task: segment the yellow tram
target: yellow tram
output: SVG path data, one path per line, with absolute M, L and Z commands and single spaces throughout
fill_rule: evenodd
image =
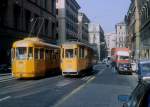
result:
M 94 54 L 93 50 L 90 46 L 83 43 L 77 42 L 67 42 L 61 45 L 61 66 L 62 74 L 63 76 L 70 75 L 80 75 L 81 71 L 86 71 L 86 69 L 92 68 L 92 67 L 95 62 L 93 58 L 94 58 Z
M 60 65 L 60 47 L 58 46 L 46 43 L 40 39 L 35 37 L 36 38 L 32 37 L 34 38 L 26 38 L 22 40 L 17 41 L 13 44 L 12 51 L 12 73 L 13 77 L 18 78 L 32 78 L 45 76 L 48 72 L 49 73 L 54 70 L 59 69 Z

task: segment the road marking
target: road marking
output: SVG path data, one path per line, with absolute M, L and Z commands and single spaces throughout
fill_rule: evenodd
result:
M 86 81 L 90 79 L 92 77 L 85 77 L 80 80 L 82 80 Z
M 107 70 L 105 69 L 107 68 L 103 69 L 97 74 L 100 75 L 105 71 L 103 70 Z
M 56 86 L 61 87 L 71 84 L 73 81 L 69 80 L 65 80 L 58 82 L 56 85 Z
M 53 107 L 60 107 L 62 103 L 63 103 L 72 96 L 86 86 L 88 85 L 86 84 L 88 84 L 93 80 L 95 79 L 95 76 L 91 77 L 85 84 L 83 84 L 77 88 L 72 91 L 71 93 L 64 97 L 56 103 Z
M 11 96 L 7 96 L 7 97 L 2 98 L 1 97 L 0 102 L 11 98 Z

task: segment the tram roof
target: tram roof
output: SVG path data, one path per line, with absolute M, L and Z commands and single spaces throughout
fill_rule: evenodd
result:
M 25 39 L 21 40 L 14 42 L 13 47 L 24 47 L 35 46 L 39 47 L 44 46 L 48 47 L 61 48 L 59 46 L 48 43 L 44 42 L 42 39 L 35 37 L 26 37 L 28 38 L 23 38 Z
M 90 47 L 90 44 L 80 42 L 72 41 L 68 41 L 61 44 L 64 45 L 72 45 L 70 44 L 74 45 L 78 45 L 85 46 L 89 48 L 92 48 L 93 49 L 91 45 Z

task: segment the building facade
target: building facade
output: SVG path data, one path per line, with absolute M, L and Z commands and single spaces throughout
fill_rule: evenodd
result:
M 13 42 L 19 39 L 21 39 L 30 35 L 33 36 L 37 36 L 37 32 L 39 32 L 38 36 L 47 40 L 51 40 L 56 39 L 55 32 L 56 32 L 55 29 L 56 12 L 56 8 L 55 4 L 56 4 L 55 0 L 1 0 L 0 3 L 0 52 L 2 52 L 0 58 L 1 61 L 2 59 L 4 63 L 8 61 L 7 60 L 10 55 L 10 50 Z M 35 19 L 41 17 L 43 18 L 37 22 L 32 32 L 31 31 L 31 27 L 33 27 L 33 23 L 35 22 Z M 42 27 L 41 31 L 38 31 L 38 30 L 41 25 Z M 3 59 L 4 57 L 4 61 Z
M 66 41 L 69 40 L 73 39 L 77 39 L 79 38 L 78 35 L 78 12 L 80 8 L 79 4 L 75 1 L 77 0 L 57 0 L 56 3 L 57 13 L 56 11 L 57 15 L 57 21 L 58 19 L 57 28 L 58 35 L 57 33 L 59 39 L 59 43 L 60 41 L 61 43 Z
M 137 21 L 136 22 L 135 15 L 135 9 L 136 7 L 134 3 L 132 2 L 130 5 L 129 9 L 126 16 L 125 17 L 125 22 L 127 26 L 127 30 L 126 43 L 126 47 L 130 49 L 131 51 L 131 56 L 134 57 L 135 57 L 136 47 L 136 40 L 135 29 L 135 25 Z
M 116 47 L 116 33 L 114 32 L 109 32 L 111 33 L 106 33 L 105 35 L 107 47 L 108 56 L 111 56 L 111 49 Z
M 131 55 L 132 59 L 139 59 L 141 57 L 140 46 L 141 45 L 140 42 L 141 41 L 140 36 L 140 25 L 141 27 L 140 14 L 139 5 L 141 0 L 131 0 L 131 2 L 130 6 L 128 10 L 127 16 L 125 17 L 125 21 L 127 25 L 127 33 L 128 31 L 127 41 L 125 41 L 130 43 L 126 43 L 128 47 L 129 47 L 131 51 Z
M 148 0 L 132 0 L 126 17 L 126 22 L 128 25 L 127 24 L 128 29 L 130 44 L 129 44 L 132 49 L 132 51 L 133 55 L 132 53 L 134 60 L 135 58 L 137 59 L 150 58 L 150 38 L 149 36 L 150 32 L 149 27 L 150 29 L 150 1 Z M 131 29 L 131 24 L 133 29 L 132 31 Z
M 101 60 L 107 56 L 105 56 L 106 54 L 106 44 L 104 34 L 104 32 L 102 28 L 99 24 L 95 24 L 91 23 L 89 25 L 89 43 L 94 47 L 97 52 L 99 59 L 100 60 Z
M 138 4 L 139 8 L 140 22 L 140 47 L 139 49 L 141 53 L 140 54 L 140 58 L 150 58 L 150 0 L 139 0 Z
M 89 35 L 88 30 L 88 25 L 90 22 L 90 21 L 86 15 L 84 13 L 80 12 L 78 14 L 78 31 L 79 39 L 82 41 L 88 42 Z
M 127 36 L 126 26 L 125 22 L 121 22 L 115 25 L 116 33 L 116 47 L 125 47 L 126 36 Z

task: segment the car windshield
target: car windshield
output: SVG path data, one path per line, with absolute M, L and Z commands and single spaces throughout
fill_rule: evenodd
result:
M 143 64 L 142 68 L 143 72 L 150 72 L 150 64 L 149 63 L 147 64 Z
M 129 60 L 129 56 L 120 56 L 120 60 Z

